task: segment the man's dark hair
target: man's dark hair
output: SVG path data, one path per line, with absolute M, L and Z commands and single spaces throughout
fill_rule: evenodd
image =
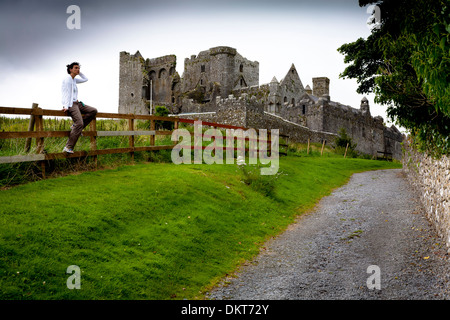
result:
M 73 63 L 66 65 L 67 69 L 67 73 L 70 74 L 70 69 L 71 69 L 76 65 L 80 66 L 81 65 L 77 62 L 73 62 Z

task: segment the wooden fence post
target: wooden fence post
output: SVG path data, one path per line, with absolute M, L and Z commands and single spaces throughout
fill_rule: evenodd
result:
M 308 156 L 309 155 L 310 141 L 309 137 L 308 139 L 307 152 Z
M 96 151 L 97 149 L 97 139 L 96 130 L 96 120 L 95 118 L 91 121 L 90 126 L 90 131 L 96 132 L 95 133 L 95 135 L 91 136 L 90 139 L 90 150 L 92 151 Z M 98 159 L 97 155 L 93 155 L 93 156 L 94 163 L 96 170 L 98 166 L 98 162 L 97 161 Z
M 321 157 L 323 155 L 323 151 L 325 143 L 326 140 L 324 138 L 321 151 Z
M 272 137 L 271 135 L 271 131 L 268 131 L 268 152 L 269 150 L 268 155 L 269 153 L 271 158 L 272 155 L 271 144 L 272 140 L 271 142 Z M 245 143 L 245 140 L 244 141 Z
M 344 158 L 346 158 L 347 149 L 348 149 L 349 144 L 348 142 L 345 150 Z
M 180 121 L 176 120 L 174 122 L 174 130 L 177 130 L 179 127 L 179 122 Z M 175 141 L 172 143 L 175 145 L 178 143 Z
M 150 129 L 151 131 L 155 131 L 155 121 L 156 120 L 152 119 L 150 121 Z M 154 146 L 155 144 L 155 136 L 157 135 L 151 135 L 150 138 L 150 146 Z
M 32 113 L 30 116 L 30 123 L 29 121 L 28 131 L 34 131 L 35 123 L 35 116 L 33 113 L 34 110 L 38 108 L 38 104 L 37 103 L 33 103 L 32 106 Z M 30 149 L 32 138 L 28 138 L 26 139 L 25 148 L 25 152 L 29 152 L 30 150 Z
M 35 117 L 36 132 L 44 131 L 43 118 L 43 114 L 40 114 L 36 116 Z M 43 137 L 39 137 L 37 138 L 36 139 L 36 153 L 39 154 L 44 153 L 44 139 Z M 40 161 L 42 177 L 44 180 L 46 176 L 45 167 L 45 161 Z M 41 108 L 36 107 L 32 112 L 34 113 L 35 111 L 42 110 Z
M 43 120 L 43 115 L 41 114 L 36 116 L 35 117 L 36 131 L 44 131 Z M 42 137 L 38 137 L 40 138 L 36 138 L 36 146 L 37 144 L 36 153 L 38 154 L 43 153 L 44 145 L 44 138 Z M 38 110 L 41 110 L 41 108 L 36 108 L 36 112 Z
M 216 150 L 217 144 L 216 140 L 217 134 L 216 132 L 217 128 L 213 126 L 210 128 L 214 130 L 213 133 L 214 131 L 214 137 L 213 148 L 214 148 L 212 153 L 210 154 L 213 156 L 217 155 L 216 154 Z
M 130 117 L 128 120 L 129 127 L 128 125 L 130 131 L 134 131 L 134 115 L 133 114 L 131 119 Z M 129 137 L 129 146 L 130 148 L 134 148 L 134 145 L 135 139 L 134 135 L 133 135 Z M 134 151 L 130 152 L 131 160 L 133 163 L 134 161 Z

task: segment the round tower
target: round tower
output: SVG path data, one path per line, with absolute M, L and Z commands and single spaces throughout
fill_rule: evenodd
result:
M 230 94 L 232 90 L 234 85 L 235 57 L 237 53 L 236 49 L 229 47 L 222 46 L 209 49 L 211 64 L 210 76 L 212 81 L 220 83 L 222 88 L 221 93 L 222 98 L 226 98 Z
M 370 108 L 368 99 L 365 97 L 363 97 L 361 101 L 360 108 L 362 114 L 365 115 L 370 116 Z

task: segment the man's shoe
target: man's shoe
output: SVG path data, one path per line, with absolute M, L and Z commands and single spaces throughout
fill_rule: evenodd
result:
M 74 153 L 73 149 L 72 149 L 65 147 L 64 146 L 63 152 L 70 153 L 68 154 L 73 154 Z

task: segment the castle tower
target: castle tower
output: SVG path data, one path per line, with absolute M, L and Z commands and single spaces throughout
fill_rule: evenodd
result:
M 202 91 L 205 97 L 211 96 L 211 91 L 213 87 L 217 87 L 221 97 L 226 98 L 234 90 L 259 84 L 259 63 L 256 61 L 251 61 L 241 56 L 234 48 L 223 46 L 219 46 L 200 52 L 197 56 L 192 54 L 191 58 L 186 58 L 184 64 L 185 67 L 183 77 L 182 92 Z
M 329 91 L 329 86 L 330 80 L 326 77 L 317 77 L 312 79 L 313 83 L 313 86 L 312 93 L 314 96 L 321 97 L 326 96 L 326 97 L 329 102 L 330 98 Z
M 274 76 L 269 84 L 269 98 L 268 96 L 269 101 L 268 102 L 269 104 L 266 111 L 270 112 L 271 113 L 276 113 L 279 105 L 281 105 L 281 100 L 279 90 L 279 83 L 275 76 Z
M 217 82 L 221 84 L 221 97 L 226 98 L 231 92 L 234 86 L 235 70 L 235 57 L 237 52 L 235 48 L 225 47 L 221 46 L 221 47 L 210 48 L 210 57 L 211 61 L 210 68 L 210 82 Z
M 365 97 L 363 97 L 361 101 L 360 108 L 362 114 L 368 116 L 370 116 L 370 108 L 368 99 Z
M 145 74 L 145 62 L 138 50 L 133 56 L 124 51 L 120 53 L 119 84 L 119 113 L 149 114 L 149 110 L 146 106 L 144 97 L 146 94 L 148 79 Z

